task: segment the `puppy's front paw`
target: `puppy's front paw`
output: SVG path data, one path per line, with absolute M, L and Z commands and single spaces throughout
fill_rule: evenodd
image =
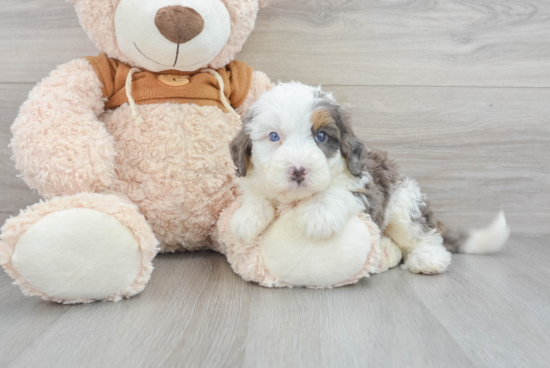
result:
M 249 243 L 257 237 L 262 232 L 267 228 L 274 218 L 274 208 L 268 204 L 267 205 L 255 206 L 244 206 L 235 212 L 230 222 L 231 230 L 235 239 L 245 243 Z
M 303 209 L 299 211 L 297 225 L 308 238 L 316 240 L 329 238 L 332 234 L 341 230 L 344 226 L 347 220 L 347 216 L 337 217 L 329 211 L 323 211 L 322 208 L 310 208 L 309 210 Z

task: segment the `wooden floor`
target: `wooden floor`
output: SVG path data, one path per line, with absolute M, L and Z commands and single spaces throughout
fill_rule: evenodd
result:
M 352 112 L 355 129 L 370 145 L 389 150 L 405 172 L 415 177 L 430 197 L 437 215 L 450 225 L 484 226 L 500 208 L 505 210 L 514 235 L 505 251 L 495 256 L 455 256 L 451 270 L 440 276 L 420 276 L 398 269 L 361 281 L 358 285 L 332 290 L 270 290 L 245 282 L 235 275 L 223 257 L 213 252 L 158 256 L 152 278 L 145 292 L 129 301 L 65 307 L 22 296 L 6 275 L 0 271 L 0 367 L 73 367 L 77 366 L 130 367 L 180 366 L 201 367 L 550 367 L 550 59 L 550 2 L 546 0 L 391 0 L 274 0 L 271 7 L 262 11 L 254 33 L 239 57 L 276 80 L 321 84 Z M 40 199 L 16 175 L 9 148 L 9 128 L 32 86 L 62 62 L 98 53 L 81 29 L 70 5 L 62 0 L 2 0 L 0 23 L 0 222 Z

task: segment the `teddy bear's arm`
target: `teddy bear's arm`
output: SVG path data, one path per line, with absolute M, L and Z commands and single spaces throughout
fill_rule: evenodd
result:
M 47 198 L 81 192 L 97 192 L 109 186 L 114 178 L 114 158 L 116 154 L 112 136 L 107 132 L 103 123 L 98 121 L 98 117 L 104 110 L 104 102 L 101 82 L 88 61 L 84 59 L 78 59 L 60 66 L 34 88 L 29 95 L 12 127 L 13 138 L 10 145 L 14 152 L 17 169 L 22 171 L 22 175 L 27 184 Z
M 251 105 L 258 100 L 263 93 L 272 89 L 272 85 L 270 80 L 268 76 L 264 73 L 259 71 L 255 71 L 252 75 L 252 80 L 249 92 L 247 97 L 243 104 L 236 109 L 236 111 L 241 117 L 245 117 Z

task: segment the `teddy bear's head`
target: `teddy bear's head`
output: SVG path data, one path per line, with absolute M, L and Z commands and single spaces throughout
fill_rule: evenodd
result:
M 108 55 L 132 66 L 143 68 L 155 72 L 168 70 L 193 71 L 207 67 L 217 69 L 229 64 L 240 50 L 253 29 L 258 9 L 266 5 L 268 0 L 67 0 L 74 4 L 81 24 L 97 47 Z

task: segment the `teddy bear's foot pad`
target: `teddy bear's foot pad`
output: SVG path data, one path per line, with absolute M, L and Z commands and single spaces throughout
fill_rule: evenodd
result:
M 141 258 L 138 244 L 130 230 L 112 216 L 98 211 L 82 208 L 74 208 L 48 214 L 33 225 L 20 237 L 12 257 L 13 267 L 29 284 L 51 298 L 65 300 L 101 300 L 120 291 L 133 283 L 139 271 Z
M 344 282 L 350 279 L 364 267 L 370 250 L 370 231 L 366 224 L 358 218 L 352 218 L 340 234 L 333 234 L 330 238 L 316 241 L 309 239 L 295 226 L 297 220 L 290 214 L 282 217 L 269 228 L 264 236 L 262 247 L 262 254 L 266 265 L 272 275 L 278 280 L 294 285 L 318 287 L 327 287 Z

